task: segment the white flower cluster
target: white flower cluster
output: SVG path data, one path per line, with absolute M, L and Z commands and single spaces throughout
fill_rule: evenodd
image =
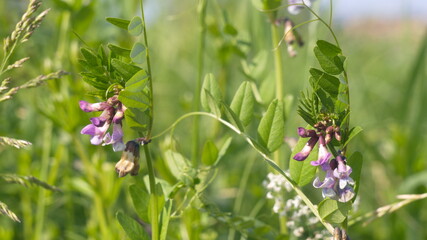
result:
M 292 234 L 297 238 L 314 240 L 321 239 L 326 239 L 330 234 L 326 230 L 320 231 L 316 231 L 318 220 L 317 218 L 313 216 L 308 206 L 306 206 L 298 195 L 285 201 L 284 194 L 291 192 L 292 188 L 291 186 L 282 175 L 278 174 L 269 173 L 266 180 L 262 183 L 267 190 L 266 198 L 275 200 L 274 201 L 273 211 L 281 216 L 287 216 L 288 220 L 286 224 Z
M 291 186 L 282 175 L 278 174 L 269 173 L 267 176 L 267 181 L 266 179 L 263 183 L 264 187 L 267 189 L 267 193 L 266 197 L 269 199 L 273 199 L 274 201 L 273 211 L 281 216 L 282 216 L 286 215 L 286 211 L 285 206 L 283 195 L 283 189 L 287 189 L 285 190 L 289 192 L 293 189 L 292 188 Z

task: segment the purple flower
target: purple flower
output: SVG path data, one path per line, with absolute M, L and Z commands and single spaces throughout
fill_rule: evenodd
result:
M 82 100 L 78 102 L 80 107 L 83 111 L 88 112 L 101 111 L 109 107 L 109 104 L 105 102 L 94 103 L 92 104 Z
M 94 117 L 90 119 L 93 125 L 98 126 L 96 127 L 102 126 L 109 120 L 110 120 L 112 115 L 113 115 L 115 110 L 114 109 L 113 107 L 108 106 L 102 113 L 99 117 Z
M 298 161 L 302 161 L 306 159 L 309 155 L 316 144 L 319 138 L 317 136 L 315 137 L 311 137 L 301 151 L 292 158 Z
M 347 202 L 351 200 L 355 195 L 354 191 L 352 187 L 347 185 L 344 189 L 338 189 L 338 201 L 343 202 Z
M 296 15 L 300 13 L 300 12 L 305 6 L 301 5 L 304 3 L 309 7 L 311 6 L 311 1 L 309 0 L 288 0 L 288 4 L 289 2 L 290 6 L 288 6 L 288 12 L 294 15 Z M 292 5 L 294 4 L 301 4 L 299 5 Z
M 322 181 L 320 181 L 319 177 L 316 177 L 314 181 L 313 182 L 313 186 L 316 188 L 322 188 L 322 195 L 325 199 L 325 197 L 334 198 L 336 195 L 336 193 L 334 189 L 336 182 L 336 181 L 331 170 L 328 170 L 326 173 L 325 179 Z
M 341 202 L 347 202 L 351 200 L 355 195 L 352 185 L 354 185 L 354 180 L 349 176 L 351 172 L 351 167 L 347 166 L 345 161 L 345 157 L 341 155 L 338 155 L 337 158 L 332 160 L 328 164 L 327 162 L 321 165 L 322 166 L 322 170 L 326 172 L 326 175 L 324 180 L 321 182 L 317 176 L 313 182 L 313 186 L 316 188 L 322 188 L 322 196 L 337 200 Z
M 338 164 L 337 168 L 334 169 L 333 174 L 338 180 L 339 178 L 339 188 L 342 189 L 349 185 L 354 185 L 354 180 L 350 177 L 348 176 L 351 174 L 352 170 L 352 168 L 346 164 L 345 159 L 343 156 L 339 155 L 336 159 Z
M 110 133 L 107 133 L 103 139 L 104 141 L 103 147 L 105 145 L 113 144 L 113 150 L 116 151 L 123 151 L 125 148 L 125 146 L 123 142 L 123 134 L 122 127 L 121 123 L 113 123 L 113 133 L 110 137 Z
M 86 126 L 81 130 L 81 134 L 91 135 L 91 144 L 95 145 L 99 145 L 102 143 L 104 136 L 106 133 L 111 123 L 107 122 L 103 125 L 104 126 L 98 127 L 93 124 L 90 124 Z
M 123 142 L 123 138 L 122 121 L 124 117 L 125 106 L 118 100 L 117 96 L 113 96 L 106 101 L 92 104 L 85 101 L 80 101 L 79 104 L 81 109 L 86 112 L 103 111 L 99 117 L 94 117 L 89 120 L 92 122 L 81 130 L 81 134 L 86 134 L 91 136 L 91 143 L 95 145 L 106 145 L 113 144 L 113 151 L 121 151 L 125 149 L 125 146 Z M 111 124 L 113 122 L 113 129 L 112 134 L 108 133 L 107 132 Z
M 328 152 L 328 150 L 326 146 L 324 137 L 321 134 L 319 137 L 319 144 L 318 159 L 317 161 L 313 161 L 312 160 L 311 165 L 316 166 L 320 166 L 326 163 L 328 163 L 329 160 L 332 155 L 332 154 Z

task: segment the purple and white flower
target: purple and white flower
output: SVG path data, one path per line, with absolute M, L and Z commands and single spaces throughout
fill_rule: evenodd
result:
M 126 108 L 118 100 L 117 96 L 113 96 L 104 102 L 94 103 L 89 103 L 85 101 L 80 101 L 79 104 L 81 109 L 86 112 L 103 111 L 99 117 L 93 117 L 89 120 L 92 122 L 81 130 L 81 134 L 91 135 L 91 144 L 96 145 L 106 145 L 113 144 L 113 151 L 123 151 L 125 148 L 123 141 L 122 121 L 124 117 L 124 112 Z M 113 128 L 112 134 L 107 132 L 112 124 Z
M 318 159 L 317 161 L 313 161 L 312 160 L 311 165 L 316 166 L 320 166 L 326 164 L 324 163 L 328 163 L 329 160 L 332 155 L 328 150 L 326 146 L 324 137 L 321 134 L 319 137 L 319 144 Z

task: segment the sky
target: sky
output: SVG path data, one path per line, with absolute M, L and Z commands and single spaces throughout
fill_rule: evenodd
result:
M 354 21 L 359 19 L 370 18 L 395 19 L 410 18 L 416 20 L 420 20 L 427 23 L 427 0 L 333 0 L 334 8 L 334 16 L 337 21 Z M 322 0 L 322 4 L 328 4 L 329 1 Z

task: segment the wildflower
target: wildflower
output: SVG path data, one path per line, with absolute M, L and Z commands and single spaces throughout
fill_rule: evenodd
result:
M 328 163 L 329 159 L 332 155 L 333 154 L 329 153 L 327 148 L 326 145 L 324 137 L 322 135 L 320 136 L 319 137 L 319 144 L 318 159 L 317 161 L 313 161 L 312 160 L 311 165 L 316 166 L 320 166 L 326 163 Z
M 344 189 L 347 185 L 354 185 L 354 180 L 350 177 L 348 176 L 351 174 L 352 170 L 352 168 L 346 164 L 345 157 L 344 157 L 340 155 L 338 156 L 337 156 L 336 160 L 338 164 L 337 168 L 334 169 L 333 174 L 338 180 L 339 178 L 339 185 L 340 189 Z
M 137 175 L 140 167 L 139 162 L 139 158 L 140 154 L 139 150 L 139 146 L 138 142 L 132 140 L 126 143 L 126 147 L 122 154 L 120 161 L 116 164 L 115 169 L 116 171 L 119 175 L 119 177 L 123 177 L 127 175 L 129 173 L 133 176 Z
M 298 161 L 302 161 L 306 159 L 309 155 L 316 144 L 319 138 L 317 136 L 315 137 L 311 137 L 301 151 L 292 158 Z
M 323 169 L 326 173 L 325 179 L 321 182 L 317 176 L 313 182 L 313 187 L 322 189 L 322 195 L 324 198 L 328 197 L 332 199 L 335 199 L 341 202 L 347 202 L 351 200 L 355 195 L 353 187 L 355 181 L 349 176 L 351 172 L 351 167 L 346 164 L 345 157 L 339 154 L 336 159 L 331 160 L 330 163 L 325 163 L 321 165 Z
M 311 7 L 311 1 L 309 0 L 288 0 L 288 2 L 290 6 L 288 6 L 288 12 L 294 15 L 295 15 L 299 14 L 301 10 L 306 6 L 303 5 L 304 3 L 307 7 Z
M 86 112 L 102 111 L 101 115 L 97 117 L 93 117 L 89 120 L 92 122 L 81 130 L 81 134 L 91 135 L 91 144 L 96 145 L 106 145 L 113 144 L 113 151 L 121 151 L 125 149 L 125 146 L 123 142 L 123 138 L 122 121 L 124 117 L 125 106 L 119 101 L 116 95 L 107 100 L 107 101 L 95 103 L 89 103 L 85 101 L 79 101 L 79 105 L 82 110 Z M 112 124 L 113 126 L 113 130 L 112 134 L 107 132 Z
M 98 127 L 93 124 L 90 124 L 86 126 L 81 130 L 81 134 L 91 135 L 91 141 L 90 139 L 91 144 L 95 145 L 99 145 L 101 144 L 108 129 L 110 125 L 110 122 L 107 122 L 103 125 L 99 127 Z

